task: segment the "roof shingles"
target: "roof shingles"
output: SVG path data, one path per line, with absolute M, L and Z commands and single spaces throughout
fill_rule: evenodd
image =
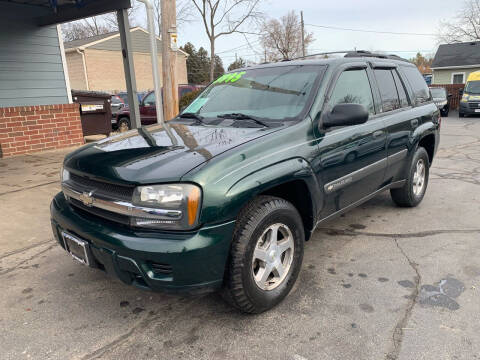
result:
M 475 42 L 444 44 L 440 45 L 432 64 L 432 68 L 471 66 L 474 65 L 480 65 L 480 41 Z
M 72 40 L 74 41 L 65 42 L 64 45 L 65 49 L 74 48 L 89 44 L 93 42 L 107 38 L 113 35 L 119 34 L 119 31 L 114 31 L 116 32 L 112 32 L 104 34 L 94 36 L 86 38 L 87 39 Z

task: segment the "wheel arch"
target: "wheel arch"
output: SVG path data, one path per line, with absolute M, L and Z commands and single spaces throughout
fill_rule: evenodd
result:
M 119 121 L 124 118 L 126 118 L 130 123 L 130 115 L 128 114 L 119 114 L 117 119 Z
M 435 136 L 433 133 L 429 133 L 420 138 L 418 143 L 418 147 L 424 147 L 427 152 L 429 157 L 429 161 L 430 165 L 432 164 L 435 153 L 435 143 L 436 141 Z
M 308 162 L 301 158 L 296 158 L 280 162 L 259 170 L 237 181 L 227 192 L 227 197 L 231 200 L 227 210 L 237 216 L 241 209 L 245 206 L 254 198 L 260 195 L 267 195 L 279 197 L 292 203 L 301 215 L 304 226 L 306 240 L 309 239 L 314 227 L 321 197 L 320 189 L 313 171 Z
M 284 199 L 292 204 L 300 214 L 304 226 L 305 236 L 305 240 L 308 241 L 314 228 L 315 224 L 314 206 L 313 203 L 311 193 L 305 180 L 301 179 L 296 179 L 275 186 L 257 195 L 269 195 Z
M 416 129 L 413 134 L 413 146 L 414 144 L 413 150 L 416 150 L 419 146 L 425 148 L 428 154 L 429 158 L 430 165 L 432 164 L 436 151 L 438 147 L 439 136 L 439 132 L 440 124 L 435 122 L 436 121 L 432 121 L 423 124 Z

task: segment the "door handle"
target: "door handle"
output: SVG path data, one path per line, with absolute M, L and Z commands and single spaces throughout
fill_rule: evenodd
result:
M 418 119 L 415 119 L 411 121 L 411 124 L 413 128 L 419 127 L 418 126 Z
M 381 137 L 384 133 L 382 130 L 377 130 L 379 131 L 375 131 L 372 136 L 374 137 L 372 138 L 377 138 Z

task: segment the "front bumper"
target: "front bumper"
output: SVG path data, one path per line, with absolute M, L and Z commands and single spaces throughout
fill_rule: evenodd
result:
M 65 231 L 88 242 L 97 267 L 118 278 L 124 282 L 141 288 L 155 290 L 171 292 L 189 292 L 193 293 L 204 292 L 218 289 L 222 284 L 232 236 L 235 223 L 234 221 L 218 225 L 204 227 L 194 232 L 176 233 L 172 232 L 146 231 L 134 229 L 77 211 L 66 200 L 62 192 L 55 196 L 51 204 L 52 227 L 56 238 L 60 245 L 64 247 L 60 232 Z
M 480 115 L 480 104 L 474 104 L 470 103 L 460 102 L 459 112 L 464 114 L 469 115 L 475 114 Z

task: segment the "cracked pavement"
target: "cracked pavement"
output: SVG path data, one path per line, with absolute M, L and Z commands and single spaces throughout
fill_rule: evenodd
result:
M 303 267 L 296 285 L 284 302 L 270 312 L 255 316 L 241 314 L 227 306 L 217 294 L 194 297 L 181 297 L 143 291 L 126 286 L 102 273 L 75 263 L 52 239 L 48 210 L 50 199 L 59 189 L 58 179 L 61 160 L 66 152 L 60 151 L 0 160 L 0 280 L 3 284 L 0 296 L 0 359 L 239 359 L 431 359 L 480 359 L 480 256 L 480 118 L 460 119 L 452 116 L 443 120 L 441 146 L 433 165 L 427 194 L 422 204 L 416 209 L 401 209 L 394 206 L 387 192 L 339 218 L 322 225 L 306 245 Z

